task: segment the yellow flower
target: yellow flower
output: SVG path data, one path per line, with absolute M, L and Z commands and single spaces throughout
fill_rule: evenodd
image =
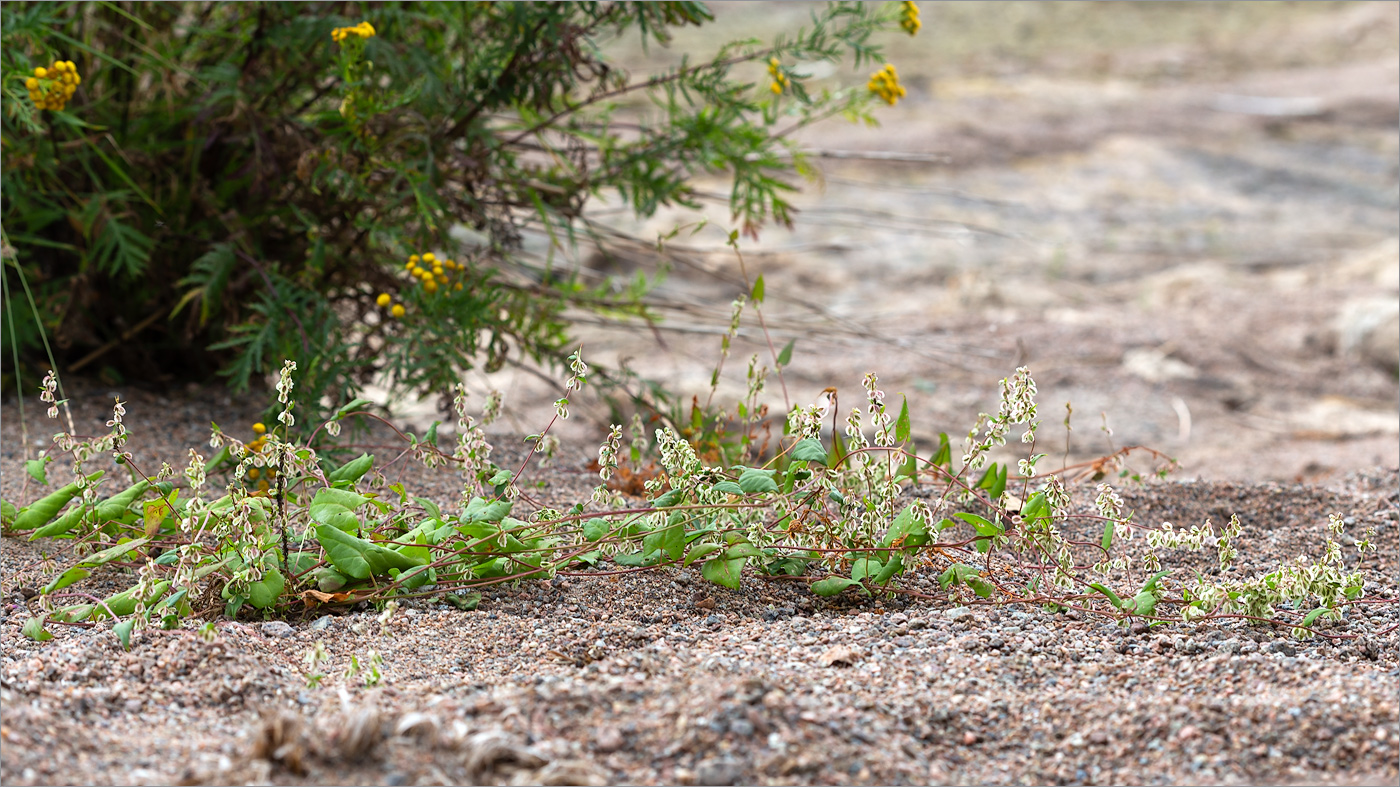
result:
M 919 10 L 915 2 L 911 0 L 905 0 L 902 3 L 900 26 L 911 36 L 915 36 L 921 28 L 921 22 L 919 18 Z
M 448 259 L 443 262 L 443 267 L 449 270 L 454 270 L 457 268 L 457 264 L 452 259 Z
M 872 74 L 867 86 L 870 91 L 878 96 L 892 106 L 897 103 L 898 99 L 904 97 L 907 92 L 904 87 L 899 84 L 897 72 L 892 64 L 887 64 L 883 69 Z
M 34 76 L 40 78 L 46 78 L 48 74 L 47 70 L 43 67 L 36 67 L 34 70 Z
M 260 471 L 257 467 L 253 467 L 248 469 L 247 474 L 247 478 L 256 480 L 260 476 Z
M 376 302 L 379 307 L 385 307 L 390 305 L 392 299 L 388 293 L 381 293 L 377 298 Z
M 38 79 L 34 77 L 30 77 L 26 79 L 25 84 L 26 88 L 32 92 L 37 90 L 39 83 Z
M 438 276 L 444 276 L 444 269 L 442 265 L 437 265 L 433 267 L 433 273 Z
M 410 255 L 409 260 L 410 266 L 417 266 L 420 261 L 419 255 L 415 254 L 414 255 Z
M 391 310 L 391 315 L 395 318 L 402 318 L 405 314 L 405 307 L 401 304 L 395 304 Z
M 463 289 L 463 285 L 460 281 L 454 284 L 453 289 L 456 291 L 460 291 Z
M 425 290 L 429 293 L 435 292 L 438 288 L 437 282 L 430 278 L 425 280 L 423 285 Z
M 253 424 L 252 429 L 255 433 L 261 435 L 266 432 L 266 427 L 263 423 L 260 422 Z
M 422 261 L 432 264 L 437 259 L 433 253 L 429 252 L 422 255 Z

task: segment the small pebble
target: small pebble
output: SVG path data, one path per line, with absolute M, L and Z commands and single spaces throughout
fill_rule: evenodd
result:
M 295 631 L 293 627 L 284 621 L 269 621 L 261 624 L 260 629 L 265 636 L 280 637 L 284 638 L 292 636 Z

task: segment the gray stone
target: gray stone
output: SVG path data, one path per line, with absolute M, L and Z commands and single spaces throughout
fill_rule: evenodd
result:
M 261 624 L 260 629 L 265 636 L 279 637 L 283 638 L 292 636 L 295 632 L 295 628 L 283 621 L 269 621 Z
M 696 780 L 697 785 L 715 786 L 730 785 L 738 783 L 742 776 L 742 765 L 731 758 L 705 760 L 697 765 Z
M 333 615 L 324 615 L 312 622 L 308 627 L 312 630 L 321 631 L 329 628 L 333 622 L 335 618 Z
M 1296 648 L 1289 642 L 1280 640 L 1272 643 L 1267 647 L 1270 652 L 1282 654 L 1286 656 L 1291 657 L 1296 655 Z

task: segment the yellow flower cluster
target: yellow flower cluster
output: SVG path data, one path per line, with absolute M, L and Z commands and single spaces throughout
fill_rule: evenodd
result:
M 921 28 L 921 22 L 919 16 L 919 10 L 915 2 L 911 0 L 904 0 L 902 3 L 900 26 L 904 30 L 911 36 L 916 35 Z
M 790 79 L 780 68 L 780 61 L 776 58 L 770 58 L 768 69 L 769 74 L 773 79 L 771 89 L 774 94 L 780 94 L 786 89 L 790 87 Z
M 62 110 L 81 82 L 81 78 L 77 72 L 75 64 L 71 61 L 55 61 L 48 68 L 42 67 L 35 68 L 32 76 L 24 80 L 31 99 L 38 108 L 56 111 Z
M 274 467 L 259 468 L 255 466 L 247 469 L 246 476 L 249 480 L 257 481 L 255 495 L 266 495 L 270 488 L 270 482 L 276 479 L 279 471 Z M 261 453 L 266 444 L 267 437 L 266 432 L 266 426 L 260 422 L 253 424 L 252 429 L 259 437 L 247 443 L 247 448 L 254 453 Z
M 340 43 L 352 37 L 367 39 L 375 36 L 376 32 L 373 26 L 366 20 L 353 27 L 349 27 L 337 28 L 332 31 L 332 38 L 336 43 Z
M 376 300 L 377 305 L 382 308 L 389 307 L 391 316 L 395 318 L 401 318 L 405 315 L 406 311 L 405 307 L 401 304 L 394 304 L 390 306 L 392 302 L 392 297 L 387 293 L 380 293 Z
M 906 95 L 906 89 L 899 84 L 897 72 L 892 64 L 886 64 L 883 69 L 872 74 L 868 84 L 868 89 L 884 100 L 888 104 L 892 106 L 896 104 L 898 100 Z
M 433 253 L 429 252 L 422 255 L 411 255 L 405 267 L 410 275 L 419 280 L 425 292 L 432 294 L 440 291 L 444 294 L 451 290 L 459 291 L 464 288 L 461 282 L 453 282 L 451 276 L 466 269 L 451 259 L 439 260 Z

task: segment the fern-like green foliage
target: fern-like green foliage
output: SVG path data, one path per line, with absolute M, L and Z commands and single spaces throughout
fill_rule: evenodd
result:
M 736 226 L 753 235 L 768 222 L 789 223 L 799 160 L 788 139 L 792 129 L 834 115 L 867 118 L 872 97 L 857 75 L 851 90 L 808 92 L 799 76 L 776 92 L 738 77 L 748 61 L 869 61 L 880 56 L 871 36 L 896 27 L 898 11 L 880 4 L 835 3 L 783 40 L 739 42 L 657 74 L 633 78 L 608 57 L 606 43 L 628 34 L 663 47 L 677 28 L 713 19 L 701 3 L 406 3 L 368 6 L 364 17 L 338 17 L 350 7 L 295 3 L 175 4 L 6 4 L 1 12 L 0 85 L 4 103 L 3 252 L 7 294 L 21 278 L 35 284 L 36 308 L 16 312 L 25 329 L 5 327 L 3 352 L 37 360 L 39 330 L 56 339 L 60 370 L 99 349 L 94 366 L 118 375 L 205 376 L 217 368 L 237 390 L 262 382 L 287 358 L 298 361 L 301 406 L 349 395 L 366 381 L 385 374 L 401 391 L 445 390 L 471 367 L 497 368 L 513 356 L 556 363 L 568 341 L 567 309 L 580 308 L 611 316 L 644 314 L 645 285 L 623 291 L 558 270 L 532 270 L 520 263 L 522 233 L 542 230 L 561 244 L 589 241 L 584 206 L 598 195 L 615 195 L 642 217 L 668 205 L 697 206 L 694 178 L 722 173 L 731 179 L 730 205 Z M 75 62 L 82 85 L 61 111 L 37 110 L 24 87 L 35 68 L 59 60 Z M 432 250 L 454 264 L 413 274 L 410 261 Z M 463 248 L 450 240 L 455 227 L 486 240 Z

